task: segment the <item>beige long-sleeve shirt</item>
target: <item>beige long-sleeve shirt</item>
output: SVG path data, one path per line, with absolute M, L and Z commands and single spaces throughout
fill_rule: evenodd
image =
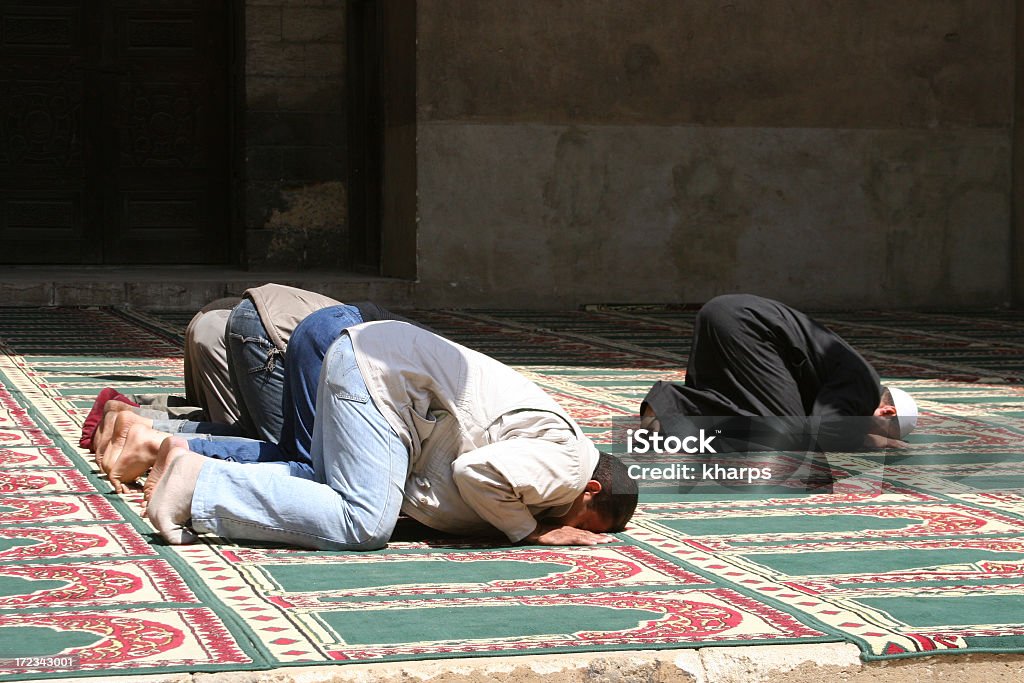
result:
M 600 454 L 565 411 L 536 384 L 494 359 L 406 323 L 383 321 L 354 326 L 347 331 L 353 343 L 357 363 L 375 404 L 409 450 L 410 460 L 402 511 L 422 523 L 442 531 L 464 534 L 482 533 L 494 528 L 504 532 L 513 543 L 533 532 L 539 517 L 564 514 L 591 478 Z

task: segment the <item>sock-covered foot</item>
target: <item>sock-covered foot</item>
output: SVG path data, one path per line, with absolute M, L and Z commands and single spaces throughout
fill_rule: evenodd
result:
M 144 487 L 144 513 L 163 537 L 174 546 L 194 543 L 198 536 L 187 527 L 191 514 L 191 505 L 199 475 L 205 462 L 205 457 L 188 450 L 186 442 L 181 438 L 167 438 L 160 448 L 158 456 Z

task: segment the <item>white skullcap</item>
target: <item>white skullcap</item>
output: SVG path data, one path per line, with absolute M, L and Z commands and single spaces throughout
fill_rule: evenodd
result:
M 915 401 L 906 391 L 893 387 L 887 387 L 890 393 L 896 411 L 900 432 L 900 438 L 904 438 L 908 434 L 915 428 L 918 420 L 918 409 Z

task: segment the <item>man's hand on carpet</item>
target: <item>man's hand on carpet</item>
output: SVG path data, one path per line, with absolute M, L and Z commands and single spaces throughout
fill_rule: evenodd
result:
M 532 544 L 557 546 L 570 545 L 594 545 L 613 542 L 615 539 L 607 535 L 600 534 L 569 526 L 560 526 L 552 527 L 539 524 L 535 530 L 530 535 L 523 539 L 523 543 Z
M 868 433 L 865 437 L 864 444 L 864 448 L 869 449 L 907 448 L 908 442 L 890 438 L 876 434 Z

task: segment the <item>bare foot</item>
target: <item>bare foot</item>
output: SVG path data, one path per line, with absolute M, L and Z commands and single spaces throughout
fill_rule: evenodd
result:
M 81 436 L 79 440 L 79 446 L 86 449 L 91 453 L 96 453 L 95 437 L 97 429 L 107 411 L 121 409 L 113 406 L 113 404 L 130 407 L 137 405 L 125 396 L 109 386 L 100 391 L 83 421 Z
M 205 461 L 204 457 L 188 450 L 186 442 L 178 437 L 169 437 L 161 444 L 157 458 L 144 487 L 144 514 L 154 525 L 158 532 L 170 543 L 176 545 L 193 543 L 198 536 L 186 527 L 191 517 L 191 505 L 197 481 Z
M 102 467 L 102 461 L 104 457 L 104 453 L 115 433 L 117 416 L 130 413 L 134 406 L 113 399 L 104 404 L 103 417 L 94 434 L 92 448 L 98 464 Z
M 109 475 L 115 464 L 122 450 L 129 431 L 134 425 L 141 425 L 151 429 L 154 420 L 137 415 L 129 411 L 115 411 L 105 416 L 101 429 L 106 424 L 108 419 L 112 421 L 112 425 L 109 430 L 109 434 L 102 446 L 98 448 L 97 461 L 103 471 Z
M 170 435 L 137 423 L 130 426 L 123 441 L 119 439 L 112 444 L 104 461 L 109 467 L 108 478 L 118 493 L 124 493 L 128 491 L 127 485 L 135 481 L 149 470 L 157 460 L 160 445 Z
M 104 452 L 111 438 L 118 411 L 113 410 L 107 411 L 105 405 L 103 416 L 94 433 L 92 445 L 92 451 L 95 455 L 95 460 L 102 470 L 103 468 Z M 110 402 L 106 404 L 117 403 L 116 401 Z

